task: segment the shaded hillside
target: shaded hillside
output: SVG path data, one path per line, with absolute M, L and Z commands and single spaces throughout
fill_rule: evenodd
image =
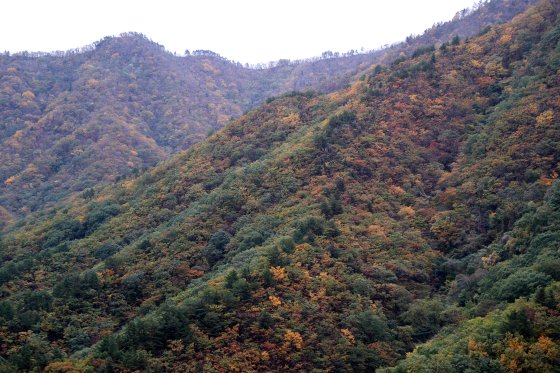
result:
M 557 371 L 559 341 L 558 326 L 558 215 L 560 135 L 557 118 L 560 114 L 560 33 L 557 2 L 550 0 L 505 25 L 492 28 L 479 37 L 372 70 L 348 88 L 328 95 L 294 94 L 272 100 L 239 118 L 191 149 L 139 176 L 75 196 L 64 208 L 42 210 L 17 223 L 0 241 L 2 299 L 0 309 L 3 368 L 8 371 L 47 367 L 46 371 L 143 369 L 179 371 L 308 371 L 315 370 L 368 371 L 395 364 L 417 345 L 437 335 L 433 343 L 416 351 L 396 371 L 421 371 L 441 366 L 443 371 L 514 371 L 524 363 L 527 371 Z
M 532 2 L 494 0 L 472 12 L 428 31 L 426 35 L 385 50 L 334 58 L 337 54 L 325 53 L 326 58 L 298 62 L 280 61 L 275 67 L 264 69 L 248 69 L 226 60 L 211 52 L 201 51 L 185 57 L 174 56 L 164 51 L 162 47 L 137 34 L 129 34 L 114 38 L 106 38 L 78 53 L 33 56 L 27 53 L 13 56 L 0 55 L 0 222 L 6 222 L 59 200 L 71 192 L 83 190 L 100 182 L 111 182 L 122 176 L 131 175 L 193 145 L 206 137 L 209 132 L 224 126 L 227 122 L 270 97 L 294 90 L 316 89 L 327 93 L 342 88 L 375 63 L 388 63 L 403 54 L 412 54 L 421 46 L 449 41 L 453 34 L 469 36 L 479 31 L 479 26 L 507 20 Z

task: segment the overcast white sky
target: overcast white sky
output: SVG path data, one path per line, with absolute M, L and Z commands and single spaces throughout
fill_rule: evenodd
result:
M 171 50 L 181 54 L 186 50 L 209 49 L 235 61 L 254 63 L 273 61 L 282 58 L 295 59 L 317 56 L 327 50 L 343 52 L 359 48 L 371 49 L 402 40 L 410 34 L 419 34 L 434 23 L 451 19 L 457 11 L 473 5 L 475 0 L 218 0 L 198 0 L 194 1 L 168 0 L 149 1 L 139 0 L 48 0 L 9 0 L 2 3 L 2 14 L 0 18 L 0 51 L 44 51 L 65 50 L 83 46 L 107 36 L 129 31 L 140 32 Z

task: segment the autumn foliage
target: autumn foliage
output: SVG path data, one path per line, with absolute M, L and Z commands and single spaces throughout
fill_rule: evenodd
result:
M 557 125 L 560 109 L 558 2 L 546 0 L 505 24 L 492 26 L 475 37 L 421 50 L 412 58 L 404 57 L 387 66 L 371 66 L 347 88 L 328 94 L 294 93 L 273 99 L 235 120 L 186 151 L 138 175 L 86 190 L 62 205 L 30 214 L 7 229 L 1 239 L 0 366 L 5 370 L 88 371 L 273 371 L 502 372 L 555 372 L 559 367 L 560 257 L 558 252 L 560 219 L 560 130 Z

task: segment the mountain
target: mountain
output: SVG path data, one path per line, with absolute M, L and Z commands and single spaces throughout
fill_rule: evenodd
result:
M 205 138 L 209 132 L 224 126 L 228 121 L 271 96 L 295 89 L 310 89 L 320 85 L 330 76 L 340 74 L 371 58 L 365 54 L 309 63 L 305 67 L 290 64 L 267 69 L 249 69 L 226 60 L 211 52 L 203 51 L 184 57 L 176 57 L 139 34 L 126 34 L 119 37 L 105 39 L 78 53 L 31 56 L 27 54 L 0 57 L 0 142 L 0 178 L 2 182 L 0 201 L 3 208 L 13 213 L 30 211 L 59 199 L 70 191 L 83 190 L 101 181 L 109 181 L 155 164 Z
M 452 42 L 454 37 L 467 38 L 476 35 L 481 32 L 485 32 L 490 26 L 506 22 L 538 2 L 534 0 L 513 0 L 491 1 L 480 1 L 471 8 L 467 8 L 458 12 L 452 20 L 435 24 L 421 35 L 416 36 L 412 35 L 407 38 L 406 42 L 396 45 L 393 51 L 388 51 L 383 57 L 382 61 L 390 62 L 396 58 L 398 58 L 400 54 L 404 54 L 409 57 L 415 53 L 418 48 L 434 45 L 439 46 L 442 44 Z
M 292 62 L 283 60 L 267 68 L 251 69 L 229 61 L 210 51 L 197 51 L 183 57 L 174 56 L 142 35 L 133 33 L 107 38 L 80 50 L 47 54 L 20 53 L 16 55 L 0 54 L 0 222 L 10 223 L 30 212 L 55 203 L 72 193 L 82 191 L 101 182 L 109 182 L 133 174 L 190 147 L 203 139 L 211 132 L 226 125 L 231 118 L 235 118 L 271 97 L 295 90 L 336 91 L 357 78 L 374 63 L 389 63 L 403 55 L 411 55 L 419 48 L 451 41 L 453 35 L 470 36 L 487 25 L 508 20 L 535 1 L 493 1 L 458 15 L 455 20 L 432 28 L 424 35 L 388 49 L 362 54 L 348 54 L 344 56 L 328 52 L 320 59 Z
M 558 1 L 545 0 L 508 23 L 491 27 L 479 36 L 443 45 L 435 51 L 422 49 L 411 58 L 400 58 L 388 66 L 373 66 L 347 88 L 328 94 L 294 93 L 271 100 L 241 116 L 190 149 L 133 178 L 127 178 L 74 195 L 61 207 L 46 208 L 28 215 L 5 232 L 1 240 L 0 365 L 3 370 L 92 371 L 144 370 L 149 371 L 371 371 L 383 367 L 391 371 L 542 371 L 559 371 L 559 231 L 560 81 L 560 34 Z

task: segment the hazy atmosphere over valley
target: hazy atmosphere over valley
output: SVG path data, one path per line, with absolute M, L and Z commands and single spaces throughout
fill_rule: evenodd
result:
M 363 1 L 294 2 L 220 1 L 179 5 L 173 2 L 55 2 L 9 3 L 0 29 L 0 153 L 0 372 L 534 372 L 560 372 L 560 0 Z

